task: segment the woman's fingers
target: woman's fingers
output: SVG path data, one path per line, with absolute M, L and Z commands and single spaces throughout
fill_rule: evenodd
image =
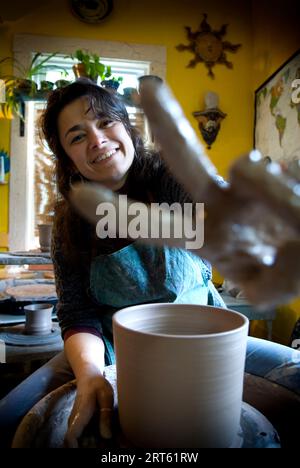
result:
M 162 155 L 176 178 L 185 188 L 195 201 L 207 202 L 211 203 L 212 196 L 222 191 L 215 179 L 217 171 L 213 164 L 206 156 L 204 149 L 191 125 L 185 116 L 181 107 L 170 90 L 167 85 L 150 82 L 145 82 L 141 91 L 141 103 L 149 122 L 156 141 L 158 142 L 162 150 Z
M 105 407 L 104 408 L 100 408 L 100 435 L 105 439 L 110 439 L 112 436 L 112 414 L 113 408 Z
M 99 428 L 101 437 L 105 439 L 110 439 L 112 436 L 112 419 L 114 399 L 113 393 L 113 389 L 110 383 L 106 379 L 103 386 L 98 395 L 98 402 L 100 409 L 100 415 Z
M 202 247 L 204 238 L 204 204 L 196 204 L 196 218 L 192 214 L 192 204 L 189 211 L 185 205 L 184 210 L 178 203 L 168 207 L 163 207 L 158 204 L 149 205 L 130 199 L 123 195 L 117 195 L 101 186 L 89 183 L 75 185 L 70 194 L 70 199 L 72 203 L 82 216 L 95 225 L 98 238 L 108 235 L 114 239 L 117 235 L 122 238 L 139 239 L 145 243 L 197 250 Z M 173 206 L 177 205 L 177 209 Z
M 65 437 L 65 443 L 67 447 L 72 448 L 78 448 L 78 440 L 82 433 L 84 429 L 92 418 L 95 408 L 95 404 L 87 401 L 79 397 L 79 398 L 75 400 L 74 406 L 69 419 L 68 425 L 68 429 L 67 433 Z
M 99 423 L 100 436 L 106 439 L 112 438 L 112 418 L 114 398 L 113 393 L 113 389 L 111 384 L 101 376 L 89 383 L 89 388 L 85 388 L 84 394 L 80 393 L 76 399 L 68 423 L 68 430 L 65 439 L 65 445 L 69 448 L 78 448 L 78 441 L 84 430 L 91 420 L 98 406 L 100 419 Z

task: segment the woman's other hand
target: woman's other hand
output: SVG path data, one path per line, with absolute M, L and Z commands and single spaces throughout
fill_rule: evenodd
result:
M 69 418 L 68 429 L 65 439 L 66 446 L 75 448 L 78 447 L 78 440 L 86 426 L 87 426 L 94 414 L 99 410 L 100 420 L 100 436 L 107 439 L 111 437 L 111 421 L 114 398 L 113 393 L 113 388 L 103 375 L 104 367 L 104 344 L 102 339 L 92 334 L 81 332 L 73 335 L 65 340 L 65 352 L 76 378 L 77 386 L 77 394 L 71 414 Z
M 114 398 L 113 395 L 113 389 L 110 383 L 101 375 L 92 375 L 84 378 L 77 382 L 77 394 L 71 414 L 68 423 L 68 430 L 65 437 L 65 443 L 68 448 L 78 448 L 78 440 L 84 430 L 97 410 L 98 410 L 100 415 L 99 426 L 100 436 L 106 439 L 112 438 L 112 414 Z

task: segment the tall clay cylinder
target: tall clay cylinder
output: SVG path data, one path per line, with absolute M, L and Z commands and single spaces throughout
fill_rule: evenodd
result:
M 130 307 L 119 311 L 113 316 L 113 328 L 116 359 L 119 414 L 122 432 L 134 446 L 152 448 L 234 447 L 238 438 L 242 401 L 243 381 L 248 327 L 249 323 L 246 317 L 234 311 L 207 306 L 176 304 L 148 304 Z

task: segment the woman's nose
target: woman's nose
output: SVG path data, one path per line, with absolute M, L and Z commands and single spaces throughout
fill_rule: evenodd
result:
M 105 143 L 107 141 L 107 137 L 104 130 L 100 129 L 95 129 L 91 131 L 89 137 L 89 144 L 91 148 L 98 147 Z

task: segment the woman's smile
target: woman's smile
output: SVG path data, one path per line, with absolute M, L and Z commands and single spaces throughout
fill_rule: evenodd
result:
M 118 148 L 114 148 L 116 149 L 109 150 L 104 153 L 99 154 L 91 163 L 94 164 L 96 164 L 107 160 L 112 158 L 117 152 L 120 149 Z

